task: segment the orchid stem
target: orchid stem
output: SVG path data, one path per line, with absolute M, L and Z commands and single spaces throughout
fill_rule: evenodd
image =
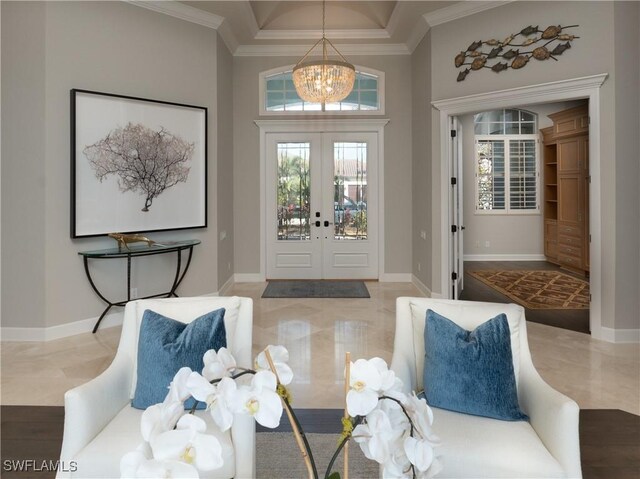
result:
M 317 472 L 315 464 L 312 460 L 311 452 L 308 443 L 301 432 L 301 428 L 299 423 L 292 410 L 288 405 L 288 401 L 285 397 L 281 396 L 281 400 L 286 407 L 286 411 L 297 443 L 304 460 L 307 470 L 310 479 L 318 479 Z M 275 376 L 277 384 L 281 385 L 277 370 L 268 349 L 264 349 L 264 353 L 271 370 Z
M 351 438 L 353 436 L 350 434 L 344 438 L 340 443 L 333 455 L 325 473 L 324 479 L 328 478 L 330 474 L 334 464 L 337 458 L 342 450 Z M 353 423 L 354 428 L 362 422 L 365 416 L 355 416 Z
M 313 469 L 313 475 L 314 479 L 318 479 L 317 469 L 310 445 L 309 444 L 306 436 L 293 409 L 288 401 L 289 400 L 284 399 L 283 401 L 289 413 L 289 419 L 294 422 L 298 430 L 300 436 L 303 442 Z

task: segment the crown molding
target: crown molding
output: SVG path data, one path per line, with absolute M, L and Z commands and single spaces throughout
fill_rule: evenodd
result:
M 228 21 L 224 21 L 218 29 L 218 33 L 227 47 L 231 54 L 234 55 L 236 51 L 239 46 L 239 42 L 238 42 Z
M 433 27 L 439 25 L 472 15 L 507 4 L 511 3 L 516 0 L 507 0 L 503 1 L 464 1 L 424 14 L 423 17 L 426 21 L 429 27 Z
M 234 51 L 234 56 L 248 57 L 263 56 L 291 56 L 298 57 L 305 54 L 309 49 L 309 45 L 241 45 Z M 343 55 L 410 55 L 411 53 L 405 44 L 345 44 L 337 46 Z
M 406 43 L 407 48 L 411 53 L 415 50 L 422 40 L 428 31 L 429 31 L 430 27 L 424 16 L 421 16 L 408 37 Z
M 322 34 L 322 30 L 259 30 L 254 38 L 257 40 L 316 40 L 321 38 Z M 387 39 L 391 37 L 386 29 L 345 29 L 343 30 L 327 30 L 325 33 L 326 37 L 332 39 Z
M 243 1 L 242 4 L 245 14 L 244 14 L 248 20 L 249 25 L 248 25 L 251 35 L 254 39 L 260 30 L 259 26 L 256 19 L 255 14 L 250 4 L 250 1 Z
M 224 17 L 208 12 L 174 1 L 137 0 L 121 0 L 127 3 L 143 8 L 167 15 L 217 30 L 224 21 Z
M 405 4 L 401 1 L 397 1 L 387 23 L 385 30 L 386 30 L 390 37 L 394 34 L 398 26 L 400 19 L 400 14 Z

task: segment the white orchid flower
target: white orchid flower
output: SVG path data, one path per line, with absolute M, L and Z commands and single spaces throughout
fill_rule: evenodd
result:
M 204 367 L 201 374 L 209 381 L 231 376 L 233 371 L 236 367 L 236 360 L 226 347 L 221 347 L 217 352 L 213 349 L 209 350 L 204 354 L 203 359 Z
M 187 381 L 192 371 L 189 367 L 183 367 L 178 370 L 169 386 L 169 391 L 164 401 L 165 403 L 180 402 L 186 401 L 191 395 L 187 387 Z
M 198 471 L 209 471 L 219 468 L 223 465 L 222 450 L 219 440 L 213 435 L 203 434 L 206 430 L 206 424 L 204 420 L 192 414 L 185 414 L 178 422 L 175 429 L 152 437 L 150 444 L 155 458 L 161 461 L 181 461 L 193 465 Z
M 266 349 L 269 351 L 272 360 L 276 369 L 277 374 L 281 384 L 286 385 L 290 384 L 293 378 L 293 372 L 287 363 L 289 360 L 289 352 L 285 347 L 280 345 L 276 346 L 272 345 L 268 345 Z M 254 364 L 256 371 L 266 370 L 267 371 L 271 371 L 271 370 L 264 351 L 261 351 L 255 359 Z
M 427 471 L 431 466 L 434 459 L 434 451 L 432 446 L 427 439 L 419 439 L 409 436 L 404 439 L 403 447 L 409 461 L 415 466 L 418 471 L 423 472 Z
M 351 363 L 349 380 L 350 386 L 346 401 L 349 415 L 354 417 L 368 415 L 376 407 L 379 397 L 378 391 L 382 388 L 382 377 L 379 370 L 376 366 L 376 362 L 372 360 L 368 361 L 363 359 L 358 359 L 355 363 Z
M 184 413 L 184 404 L 181 402 L 171 402 L 161 403 L 148 407 L 143 413 L 141 419 L 141 430 L 142 436 L 145 441 L 150 441 L 151 438 L 159 434 L 173 429 L 179 419 Z
M 391 451 L 390 444 L 393 438 L 393 433 L 390 421 L 386 413 L 378 409 L 376 409 L 368 415 L 366 424 L 360 424 L 353 430 L 352 435 L 353 439 L 359 444 L 363 452 L 366 457 L 381 464 L 385 464 L 391 456 Z
M 411 464 L 401 444 L 397 448 L 395 443 L 392 447 L 392 451 L 390 456 L 383 466 L 382 477 L 384 479 L 413 479 L 413 472 L 411 468 Z
M 187 367 L 183 367 L 177 372 L 169 386 L 169 390 L 163 402 L 149 407 L 143 412 L 141 420 L 141 432 L 145 441 L 150 441 L 151 437 L 173 429 L 179 419 L 184 412 L 184 401 L 192 395 L 187 387 L 187 381 L 192 371 Z
M 403 385 L 402 381 L 398 378 L 393 370 L 390 370 L 386 362 L 382 358 L 374 357 L 368 361 L 379 371 L 381 378 L 381 385 L 378 393 L 391 397 L 403 402 L 406 400 L 406 395 L 402 393 Z
M 199 478 L 198 471 L 192 466 L 183 462 L 175 461 L 161 461 L 154 459 L 150 459 L 140 451 L 136 451 L 126 454 L 121 460 L 120 466 L 121 474 L 121 478 L 126 479 L 134 478 L 155 479 L 188 479 Z
M 389 420 L 391 427 L 389 431 L 392 442 L 397 443 L 392 450 L 394 450 L 398 448 L 402 450 L 402 442 L 406 434 L 408 434 L 410 430 L 410 425 L 409 420 L 399 404 L 394 401 L 388 400 L 383 400 L 378 403 L 376 410 L 380 410 L 386 414 Z
M 418 398 L 414 392 L 411 396 L 409 396 L 404 404 L 405 408 L 411 417 L 415 428 L 421 438 L 426 439 L 433 445 L 439 444 L 439 438 L 434 433 L 432 428 L 433 420 L 433 413 L 431 409 L 428 405 L 425 399 Z
M 202 376 L 196 372 L 192 372 L 187 382 L 187 385 L 193 397 L 197 400 L 206 403 L 211 416 L 214 421 L 223 432 L 229 429 L 233 422 L 233 417 L 232 406 L 237 387 L 235 382 L 231 379 L 227 377 L 222 378 L 217 385 L 213 385 Z
M 276 377 L 271 371 L 259 371 L 252 378 L 251 386 L 241 386 L 237 391 L 235 396 L 236 412 L 247 414 L 253 416 L 257 422 L 263 426 L 270 428 L 276 428 L 279 424 L 283 409 L 281 398 L 275 391 L 276 387 Z

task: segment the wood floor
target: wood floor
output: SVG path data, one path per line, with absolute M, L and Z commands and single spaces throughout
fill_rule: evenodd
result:
M 580 415 L 580 435 L 583 475 L 584 479 L 638 479 L 640 475 L 640 417 L 620 410 L 581 410 Z M 10 471 L 8 466 L 14 461 L 30 459 L 39 465 L 44 461 L 56 461 L 59 457 L 62 439 L 64 415 L 64 408 L 57 406 L 1 406 L 1 440 L 2 478 L 10 479 L 55 478 L 55 472 L 47 471 Z M 342 411 L 337 409 L 302 409 L 295 410 L 306 433 L 338 433 Z M 290 431 L 288 423 L 284 421 L 278 431 Z M 265 431 L 259 427 L 257 431 Z
M 486 262 L 465 262 L 464 288 L 461 295 L 461 299 L 479 301 L 506 303 L 511 303 L 513 300 L 468 274 L 469 271 L 486 270 L 558 270 L 579 277 L 584 278 L 545 261 L 529 261 L 525 262 L 507 261 L 488 261 Z M 589 334 L 589 310 L 570 309 L 556 310 L 542 310 L 526 309 L 526 319 L 529 321 Z

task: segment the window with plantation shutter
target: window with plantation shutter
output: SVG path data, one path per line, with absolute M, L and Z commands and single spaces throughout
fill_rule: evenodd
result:
M 474 118 L 476 177 L 476 212 L 488 214 L 512 214 L 525 213 L 529 214 L 539 212 L 538 201 L 539 166 L 538 154 L 537 119 L 535 114 L 520 110 L 511 109 L 479 113 Z

